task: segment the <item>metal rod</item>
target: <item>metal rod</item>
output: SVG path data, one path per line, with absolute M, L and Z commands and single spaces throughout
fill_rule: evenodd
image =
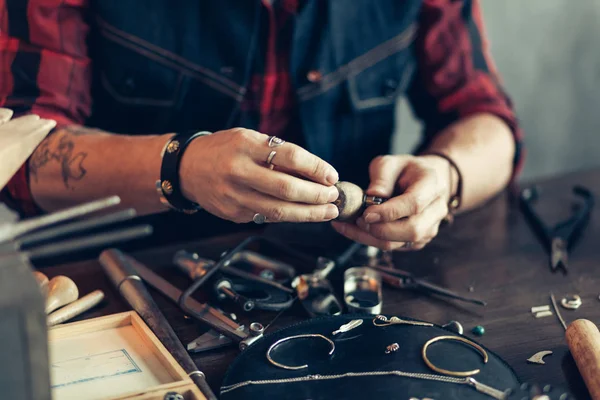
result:
M 34 248 L 24 252 L 30 259 L 36 259 L 54 256 L 64 253 L 77 251 L 97 247 L 105 247 L 112 243 L 126 241 L 150 235 L 154 229 L 149 225 L 142 225 L 133 227 L 122 229 L 85 237 L 66 240 Z
M 41 242 L 58 237 L 85 231 L 119 222 L 125 221 L 135 217 L 136 213 L 133 208 L 128 209 L 80 221 L 77 221 L 65 224 L 38 232 L 26 235 L 17 241 L 17 245 L 21 250 Z
M 154 301 L 130 260 L 118 250 L 111 249 L 103 252 L 100 256 L 99 260 L 104 270 L 114 285 L 129 304 L 142 318 L 197 386 L 205 397 L 210 400 L 217 399 L 206 382 L 204 373 L 200 371 L 185 349 L 171 326 Z
M 422 280 L 415 280 L 415 282 L 418 286 L 416 288 L 430 293 L 448 297 L 449 298 L 478 305 L 482 306 L 486 306 L 488 304 L 486 302 L 478 299 L 462 296 L 452 291 L 438 286 Z
M 10 224 L 0 227 L 0 242 L 2 242 L 16 238 L 26 233 L 64 221 L 84 215 L 119 204 L 121 200 L 118 196 L 113 196 L 107 198 L 82 204 L 56 212 L 42 216 L 30 219 L 14 224 Z
M 552 293 L 550 293 L 550 298 L 555 312 L 561 324 L 565 330 L 566 331 L 567 330 L 567 326 L 563 318 L 560 313 L 559 309 L 558 309 L 554 294 Z

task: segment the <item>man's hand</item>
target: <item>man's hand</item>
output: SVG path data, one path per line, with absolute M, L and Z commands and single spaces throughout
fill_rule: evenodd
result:
M 333 186 L 338 180 L 338 173 L 331 165 L 297 145 L 287 142 L 278 147 L 272 148 L 268 147 L 268 136 L 255 131 L 241 128 L 236 128 L 219 132 L 196 139 L 190 144 L 182 158 L 180 171 L 182 191 L 185 197 L 197 203 L 209 212 L 226 219 L 241 223 L 252 221 L 254 214 L 259 213 L 265 216 L 268 222 L 319 222 L 332 220 L 338 216 L 337 207 L 331 203 L 337 199 L 339 191 Z M 277 152 L 271 162 L 276 167 L 271 171 L 266 162 L 269 155 L 272 150 Z
M 332 222 L 333 227 L 341 234 L 355 241 L 387 250 L 420 250 L 437 235 L 440 223 L 448 214 L 448 202 L 452 188 L 449 163 L 441 157 L 431 156 L 388 155 L 378 157 L 371 162 L 370 169 L 371 182 L 366 194 L 391 198 L 385 203 L 367 208 L 355 224 Z

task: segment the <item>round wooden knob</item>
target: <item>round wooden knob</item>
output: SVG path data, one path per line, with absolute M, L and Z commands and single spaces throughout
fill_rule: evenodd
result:
M 585 382 L 592 399 L 596 400 L 600 400 L 600 333 L 595 324 L 588 320 L 580 319 L 571 323 L 566 332 L 566 338 L 570 351 Z
M 58 276 L 51 279 L 48 284 L 48 295 L 46 301 L 46 315 L 57 309 L 76 300 L 79 295 L 78 289 L 75 283 L 69 278 L 65 276 Z
M 363 206 L 364 200 L 364 191 L 357 185 L 349 182 L 341 181 L 334 185 L 338 189 L 339 195 L 338 199 L 334 203 L 337 207 L 339 211 L 338 221 L 352 221 L 358 217 Z

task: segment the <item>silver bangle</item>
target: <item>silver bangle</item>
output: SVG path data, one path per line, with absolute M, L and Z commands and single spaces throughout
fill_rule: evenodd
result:
M 301 334 L 287 337 L 280 339 L 271 345 L 267 351 L 266 356 L 269 362 L 273 365 L 280 368 L 290 370 L 298 370 L 303 369 L 308 367 L 308 364 L 303 365 L 299 366 L 288 366 L 277 362 L 273 360 L 271 356 L 271 352 L 280 344 L 287 341 L 295 339 L 306 338 L 318 338 L 326 340 L 330 345 L 331 349 L 327 355 L 332 355 L 335 350 L 335 345 L 333 341 L 325 336 L 320 334 Z

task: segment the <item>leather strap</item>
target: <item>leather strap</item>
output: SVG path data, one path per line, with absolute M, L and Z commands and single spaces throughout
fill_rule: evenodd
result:
M 172 137 L 166 144 L 161 154 L 162 160 L 160 178 L 156 183 L 156 188 L 162 203 L 167 206 L 177 211 L 189 214 L 193 214 L 202 208 L 199 205 L 185 198 L 181 191 L 179 172 L 180 163 L 183 155 L 189 144 L 195 139 L 202 136 L 210 135 L 212 132 L 204 131 L 197 132 L 178 133 Z
M 451 168 L 455 170 L 457 174 L 458 180 L 455 194 L 450 193 L 449 203 L 448 201 L 449 216 L 445 219 L 451 223 L 453 219 L 453 215 L 460 206 L 462 202 L 463 180 L 461 172 L 457 165 L 452 158 L 443 153 L 439 152 L 427 152 L 422 155 L 431 155 L 440 157 L 444 159 L 449 163 Z M 450 169 L 450 183 L 452 188 L 452 172 Z

